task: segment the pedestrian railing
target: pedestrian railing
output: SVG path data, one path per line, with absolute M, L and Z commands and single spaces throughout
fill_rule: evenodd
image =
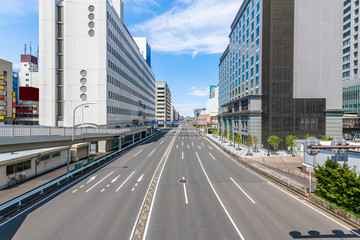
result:
M 160 132 L 156 132 L 146 137 L 139 141 L 121 149 L 110 154 L 100 158 L 97 160 L 69 173 L 62 176 L 41 186 L 26 193 L 20 196 L 1 205 L 0 206 L 0 217 L 9 212 L 7 209 L 15 209 L 23 204 L 31 201 L 37 196 L 43 195 L 43 194 L 53 190 L 63 182 L 68 179 L 72 177 L 80 172 L 90 168 L 97 164 L 99 164 L 103 161 L 108 161 L 107 164 L 113 161 L 122 154 L 129 149 L 145 141 Z

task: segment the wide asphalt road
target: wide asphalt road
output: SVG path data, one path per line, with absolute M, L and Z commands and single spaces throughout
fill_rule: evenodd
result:
M 148 142 L 137 147 L 107 166 L 83 180 L 66 189 L 56 196 L 41 204 L 21 213 L 5 222 L 0 222 L 0 239 L 129 239 L 133 236 L 135 224 L 137 220 L 152 178 L 167 148 L 171 148 L 155 192 L 144 234 L 144 239 L 160 240 L 165 239 L 286 239 L 360 239 L 360 235 L 351 231 L 351 227 L 318 209 L 244 168 L 226 156 L 211 143 L 198 135 L 187 124 L 171 131 L 166 131 Z M 173 145 L 169 146 L 172 138 L 176 138 Z

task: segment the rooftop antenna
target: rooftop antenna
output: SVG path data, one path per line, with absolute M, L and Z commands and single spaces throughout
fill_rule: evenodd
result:
M 32 55 L 32 42 L 30 40 L 29 47 L 30 51 L 30 55 Z
M 24 44 L 24 50 L 25 56 L 27 53 L 27 46 L 28 45 Z

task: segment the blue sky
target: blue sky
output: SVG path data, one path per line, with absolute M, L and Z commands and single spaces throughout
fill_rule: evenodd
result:
M 172 0 L 124 0 L 125 4 L 124 16 L 125 24 L 133 36 L 149 36 L 152 46 L 152 67 L 158 81 L 167 81 L 172 93 L 172 102 L 183 116 L 191 115 L 192 108 L 204 107 L 208 97 L 208 86 L 218 84 L 218 65 L 220 56 L 228 44 L 228 35 L 230 31 L 230 26 L 243 0 Z M 0 0 L 0 28 L 2 35 L 0 39 L 0 58 L 13 62 L 13 68 L 20 68 L 20 56 L 24 51 L 24 44 L 32 43 L 32 53 L 36 55 L 39 34 L 38 25 L 38 0 Z

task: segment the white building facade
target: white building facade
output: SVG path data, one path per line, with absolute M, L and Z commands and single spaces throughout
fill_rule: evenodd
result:
M 158 123 L 162 125 L 164 121 L 166 125 L 167 124 L 171 121 L 171 92 L 166 82 L 156 82 L 156 121 L 160 122 Z
M 76 112 L 75 124 L 86 124 L 100 126 L 110 126 L 123 127 L 143 124 L 148 126 L 155 117 L 155 77 L 149 64 L 145 61 L 136 44 L 123 22 L 123 0 L 113 0 L 111 4 L 106 0 L 39 0 L 39 26 L 40 58 L 39 95 L 40 114 L 39 119 L 40 125 L 53 126 L 72 126 L 73 111 L 78 106 L 84 103 L 95 103 Z
M 34 87 L 38 88 L 39 86 L 38 65 L 38 60 L 36 57 L 29 54 L 22 54 L 21 57 L 21 68 L 18 74 L 19 74 L 19 86 L 26 87 Z
M 206 114 L 210 114 L 210 116 L 216 116 L 218 115 L 219 101 L 219 94 L 218 87 L 214 88 L 213 88 L 210 95 L 210 99 L 206 102 Z

